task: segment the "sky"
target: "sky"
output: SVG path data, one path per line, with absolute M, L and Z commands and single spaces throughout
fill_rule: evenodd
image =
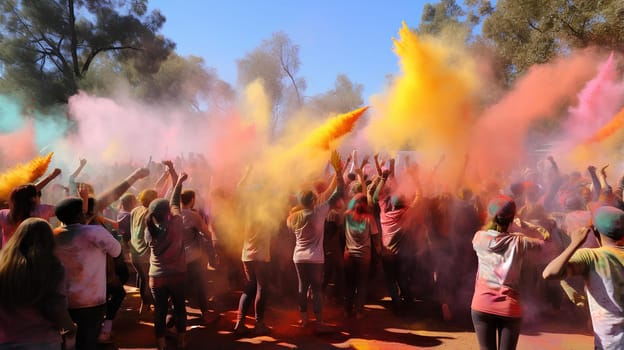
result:
M 392 51 L 392 38 L 396 36 L 403 20 L 412 28 L 419 24 L 425 0 L 371 1 L 344 0 L 288 1 L 284 0 L 248 1 L 232 0 L 225 1 L 207 0 L 150 0 L 150 9 L 159 9 L 167 20 L 161 32 L 177 44 L 177 52 L 182 55 L 194 55 L 203 57 L 207 66 L 216 69 L 219 77 L 232 85 L 236 84 L 236 61 L 261 44 L 262 40 L 270 38 L 273 32 L 285 31 L 294 43 L 300 46 L 301 67 L 299 75 L 306 79 L 307 88 L 304 96 L 312 96 L 332 89 L 337 74 L 346 74 L 353 82 L 363 84 L 365 101 L 371 95 L 382 91 L 387 75 L 399 72 L 398 59 Z

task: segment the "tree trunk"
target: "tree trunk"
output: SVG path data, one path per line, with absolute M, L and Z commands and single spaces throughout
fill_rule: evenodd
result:
M 72 58 L 72 62 L 74 74 L 76 78 L 81 78 L 81 72 L 79 66 L 77 50 L 77 40 L 75 26 L 74 1 L 75 0 L 68 0 L 69 18 L 70 39 L 71 43 L 70 42 L 70 47 Z

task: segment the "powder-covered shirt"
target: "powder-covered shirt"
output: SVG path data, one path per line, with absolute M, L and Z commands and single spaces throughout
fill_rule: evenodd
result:
M 116 257 L 121 254 L 121 245 L 104 227 L 91 225 L 73 224 L 59 228 L 54 232 L 57 244 L 56 253 L 66 269 L 65 284 L 69 308 L 85 308 L 106 304 L 106 256 Z
M 186 261 L 183 242 L 182 231 L 182 215 L 173 215 L 169 222 L 165 233 L 155 235 L 148 226 L 146 230 L 145 239 L 151 249 L 149 277 L 164 277 L 186 272 Z
M 188 264 L 200 258 L 201 254 L 202 234 L 207 236 L 211 233 L 207 229 L 207 225 L 204 220 L 198 212 L 192 209 L 181 209 L 181 213 L 183 221 L 183 241 L 187 264 Z
M 324 222 L 329 210 L 329 203 L 324 204 L 316 207 L 312 210 L 308 209 L 304 209 L 291 213 L 287 219 L 287 227 L 294 233 L 296 240 L 293 256 L 294 263 L 324 263 L 324 252 L 323 248 L 324 230 Z
M 134 258 L 138 258 L 144 263 L 149 263 L 150 249 L 145 239 L 146 222 L 145 219 L 148 213 L 148 209 L 143 206 L 138 206 L 131 211 L 131 216 L 130 220 L 131 225 L 130 230 L 131 235 L 130 242 L 130 251 Z
M 17 226 L 9 222 L 9 209 L 2 209 L 0 212 L 0 230 L 2 233 L 2 244 L 0 247 L 5 245 L 12 236 L 17 228 Z M 51 217 L 55 217 L 54 210 L 54 206 L 45 204 L 41 204 L 35 208 L 31 214 L 31 217 L 37 217 L 49 221 Z
M 522 310 L 519 292 L 520 274 L 524 255 L 528 250 L 542 247 L 543 241 L 530 238 L 518 233 L 502 233 L 495 230 L 481 230 L 476 233 L 472 243 L 478 259 L 478 268 L 474 293 L 471 308 L 476 311 L 509 317 L 522 317 Z
M 577 250 L 568 262 L 572 264 L 577 264 L 583 266 L 583 273 L 595 337 L 595 349 L 614 350 L 620 350 L 624 348 L 624 247 L 605 247 L 590 249 L 585 248 Z
M 385 210 L 386 205 L 382 205 L 380 216 L 382 247 L 383 247 L 382 252 L 385 255 L 398 255 L 401 251 L 401 249 L 406 237 L 404 225 L 405 218 L 408 208 L 403 208 L 395 210 Z
M 347 214 L 345 217 L 345 231 L 346 245 L 345 249 L 349 256 L 360 258 L 371 258 L 371 236 L 378 234 L 377 226 L 372 215 L 368 215 L 364 220 L 355 220 L 351 215 Z

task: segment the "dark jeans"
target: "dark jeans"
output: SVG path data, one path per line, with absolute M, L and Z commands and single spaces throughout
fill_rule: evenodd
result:
M 471 310 L 471 316 L 479 344 L 481 350 L 515 350 L 519 337 L 521 322 L 521 318 L 515 318 L 507 317 Z M 498 347 L 497 344 L 497 334 L 498 336 Z
M 309 288 L 312 288 L 313 306 L 313 310 L 318 321 L 321 321 L 321 314 L 322 304 L 321 289 L 323 270 L 323 263 L 295 263 L 298 279 L 298 295 L 299 311 L 303 313 L 307 311 L 307 306 L 308 302 L 307 293 Z
M 256 322 L 260 322 L 263 320 L 264 316 L 266 297 L 268 286 L 268 270 L 269 262 L 248 261 L 250 262 L 243 262 L 244 271 L 247 283 L 239 301 L 237 321 L 239 322 L 243 322 L 253 299 L 255 301 L 255 314 Z
M 154 323 L 156 338 L 164 337 L 166 328 L 166 319 L 169 303 L 168 303 L 170 297 L 174 308 L 174 315 L 176 328 L 179 333 L 186 332 L 186 321 L 187 319 L 185 301 L 185 274 L 181 273 L 164 277 L 149 277 L 149 285 L 155 302 Z
M 332 279 L 334 283 L 335 289 L 334 294 L 337 299 L 342 301 L 344 297 L 344 286 L 345 282 L 344 267 L 344 258 L 342 252 L 333 252 L 330 254 L 326 253 L 325 258 L 322 288 L 323 293 L 326 293 L 327 287 Z
M 106 320 L 113 320 L 123 301 L 126 295 L 126 293 L 122 283 L 118 281 L 111 283 L 107 283 L 106 290 L 108 298 L 106 305 Z
M 348 314 L 355 312 L 358 313 L 363 311 L 363 307 L 366 300 L 368 280 L 371 260 L 370 257 L 354 257 L 345 252 L 344 256 L 345 262 L 346 289 L 345 296 L 345 309 Z
M 76 350 L 95 350 L 97 347 L 97 341 L 104 316 L 105 310 L 105 304 L 93 307 L 70 309 L 68 311 L 74 323 L 77 323 L 76 344 Z
M 402 300 L 406 302 L 413 301 L 410 284 L 410 276 L 411 272 L 409 258 L 396 255 L 382 255 L 382 262 L 387 289 L 394 304 L 399 304 Z
M 208 311 L 208 283 L 207 269 L 206 267 L 207 263 L 203 258 L 199 258 L 187 264 L 186 285 L 186 291 L 188 299 L 196 301 L 202 313 Z
M 142 262 L 140 257 L 132 256 L 132 265 L 137 273 L 136 278 L 136 286 L 139 290 L 143 305 L 153 305 L 154 301 L 149 287 L 148 279 L 149 263 L 147 262 Z

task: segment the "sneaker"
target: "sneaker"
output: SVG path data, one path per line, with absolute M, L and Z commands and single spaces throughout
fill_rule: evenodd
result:
M 270 333 L 270 329 L 262 322 L 257 322 L 259 323 L 256 323 L 254 330 L 255 335 L 266 335 Z

